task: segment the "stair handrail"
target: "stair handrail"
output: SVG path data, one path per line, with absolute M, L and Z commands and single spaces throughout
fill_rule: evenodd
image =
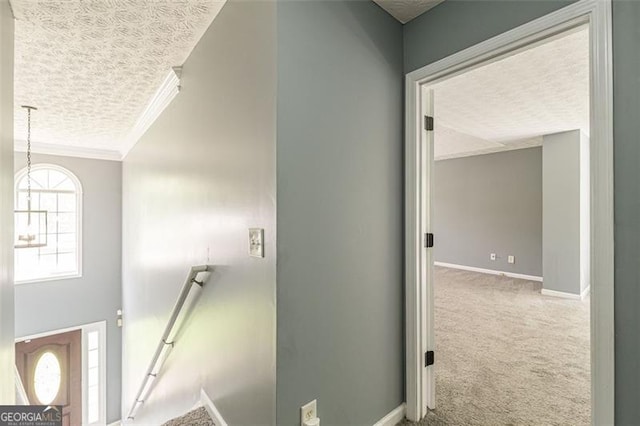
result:
M 16 365 L 14 365 L 15 382 L 16 392 L 16 401 L 18 405 L 30 405 L 28 396 L 24 387 L 20 374 Z
M 175 337 L 180 328 L 180 324 L 176 327 L 179 318 L 182 313 L 184 319 L 188 313 L 183 311 L 186 302 L 194 286 L 202 289 L 213 269 L 210 265 L 192 266 L 186 279 L 176 302 L 173 308 L 167 324 L 159 342 L 149 367 L 146 372 L 142 383 L 137 393 L 132 407 L 127 417 L 127 420 L 134 420 L 137 412 L 148 397 L 152 387 L 153 383 L 161 369 L 171 349 L 175 343 Z M 199 276 L 203 276 L 202 278 L 198 279 Z

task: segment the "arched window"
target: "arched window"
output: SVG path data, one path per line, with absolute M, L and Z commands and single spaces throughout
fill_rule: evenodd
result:
M 79 181 L 74 174 L 64 168 L 49 164 L 32 165 L 31 178 L 31 211 L 43 210 L 47 211 L 46 246 L 40 247 L 19 248 L 15 249 L 15 283 L 42 281 L 81 276 L 82 187 Z M 26 168 L 16 174 L 15 210 L 28 210 L 27 197 L 27 172 Z

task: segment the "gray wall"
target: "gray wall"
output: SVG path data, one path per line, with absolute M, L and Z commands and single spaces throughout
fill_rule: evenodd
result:
M 581 292 L 585 291 L 591 284 L 591 200 L 591 180 L 590 161 L 591 157 L 590 152 L 590 138 L 580 131 L 580 288 Z
M 278 221 L 278 317 L 277 425 L 299 425 L 299 408 L 305 403 L 317 397 L 319 417 L 324 425 L 371 425 L 402 403 L 404 390 L 403 271 L 403 118 L 402 26 L 371 1 L 292 1 L 278 3 L 278 139 L 277 143 Z
M 435 162 L 434 191 L 434 211 L 435 261 L 542 277 L 542 225 L 543 221 L 542 190 L 542 149 L 537 147 L 505 152 L 439 161 Z M 514 255 L 516 261 L 513 265 L 507 262 L 507 255 Z M 490 260 L 490 253 L 496 253 L 498 257 L 495 261 Z
M 188 270 L 193 265 L 209 263 L 216 268 L 180 335 L 150 396 L 134 423 L 147 426 L 187 412 L 199 399 L 203 387 L 230 425 L 275 424 L 276 238 L 275 110 L 276 84 L 276 4 L 271 2 L 229 0 L 206 32 L 184 65 L 180 93 L 124 160 L 123 173 L 123 288 L 124 308 L 123 349 L 123 417 L 128 413 Z M 248 257 L 248 228 L 265 228 L 266 258 Z
M 15 396 L 14 379 L 14 296 L 13 273 L 13 171 L 13 33 L 14 24 L 13 17 L 8 0 L 0 0 L 0 379 L 0 404 L 13 404 Z
M 404 65 L 407 73 L 514 28 L 558 9 L 573 2 L 573 0 L 448 0 L 404 25 Z
M 116 311 L 121 308 L 121 235 L 122 166 L 119 162 L 33 154 L 33 164 L 45 163 L 59 165 L 69 170 L 77 176 L 83 187 L 83 253 L 83 274 L 81 278 L 67 279 L 37 283 L 20 284 L 15 286 L 15 334 L 20 337 L 106 320 L 107 324 L 107 421 L 112 422 L 120 418 L 121 378 L 121 331 L 116 324 Z M 26 167 L 25 152 L 15 152 L 14 168 L 16 172 Z
M 614 121 L 615 241 L 615 321 L 616 409 L 616 425 L 626 426 L 637 425 L 640 415 L 640 405 L 636 401 L 640 392 L 640 316 L 640 262 L 640 180 L 637 173 L 640 168 L 640 122 L 636 114 L 640 109 L 640 31 L 640 2 L 633 0 L 613 0 Z M 411 71 L 504 31 L 541 16 L 566 4 L 562 1 L 516 1 L 512 2 L 475 0 L 465 1 L 460 0 L 444 2 L 405 26 L 405 71 Z
M 581 291 L 582 260 L 581 229 L 581 130 L 576 130 L 543 136 L 543 232 L 544 237 L 543 252 L 544 289 L 580 295 Z
M 640 420 L 640 405 L 637 400 L 640 393 L 640 308 L 640 239 L 640 139 L 640 121 L 637 116 L 640 109 L 640 26 L 640 2 L 614 0 L 613 7 L 614 112 L 614 132 L 615 190 L 614 194 L 615 210 L 615 291 L 616 341 L 615 354 L 616 376 L 616 424 L 622 426 L 637 425 Z

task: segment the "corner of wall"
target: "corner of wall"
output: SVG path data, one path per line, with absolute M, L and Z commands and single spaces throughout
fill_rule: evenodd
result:
M 15 364 L 14 333 L 14 295 L 13 272 L 13 133 L 13 109 L 14 19 L 8 0 L 0 0 L 0 378 L 0 404 L 12 405 L 15 400 L 14 368 Z

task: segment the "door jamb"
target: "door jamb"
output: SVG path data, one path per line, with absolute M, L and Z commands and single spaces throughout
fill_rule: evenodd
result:
M 82 332 L 81 344 L 82 382 L 82 417 L 83 425 L 87 423 L 88 396 L 87 389 L 88 377 L 87 340 L 87 336 L 89 332 L 98 331 L 100 337 L 99 346 L 100 384 L 100 410 L 98 422 L 91 424 L 106 424 L 106 395 L 107 391 L 106 384 L 107 379 L 106 348 L 106 320 L 95 322 L 62 329 L 47 331 L 40 333 L 15 338 L 15 343 L 36 339 L 78 330 Z
M 591 196 L 591 372 L 592 425 L 614 425 L 614 245 L 613 186 L 613 96 L 611 0 L 582 0 L 407 74 L 405 84 L 405 129 L 405 202 L 406 214 L 405 223 L 406 365 L 406 415 L 409 420 L 419 420 L 427 414 L 422 407 L 422 384 L 425 374 L 422 362 L 424 356 L 422 348 L 425 337 L 434 330 L 427 330 L 420 318 L 424 318 L 426 307 L 421 302 L 425 294 L 429 294 L 431 282 L 422 283 L 420 279 L 420 265 L 422 234 L 426 232 L 420 219 L 421 210 L 420 177 L 427 172 L 420 160 L 422 153 L 418 142 L 421 134 L 420 93 L 423 85 L 462 73 L 530 47 L 536 43 L 580 25 L 588 24 L 590 32 L 590 56 Z

